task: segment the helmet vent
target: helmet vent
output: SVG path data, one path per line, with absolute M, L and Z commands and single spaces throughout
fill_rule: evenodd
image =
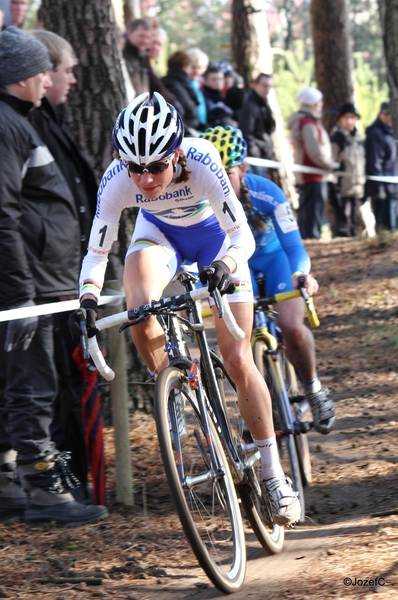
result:
M 138 138 L 138 142 L 139 152 L 140 156 L 145 156 L 146 154 L 146 131 L 143 127 L 139 129 Z
M 161 136 L 156 142 L 150 145 L 150 154 L 153 154 L 161 144 L 163 142 L 164 138 L 164 136 Z
M 168 113 L 165 120 L 164 127 L 165 128 L 169 127 L 170 124 L 172 119 L 172 115 L 169 113 Z
M 154 136 L 156 134 L 158 127 L 158 120 L 157 118 L 152 124 L 151 136 Z

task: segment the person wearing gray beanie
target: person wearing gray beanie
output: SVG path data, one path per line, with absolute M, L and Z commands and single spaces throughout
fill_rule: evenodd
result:
M 53 414 L 53 404 L 58 392 L 58 377 L 54 357 L 54 323 L 52 315 L 36 316 L 34 306 L 75 294 L 81 260 L 79 215 L 70 187 L 50 151 L 27 118 L 32 109 L 40 106 L 47 90 L 52 88 L 50 72 L 52 65 L 47 51 L 39 40 L 15 27 L 9 27 L 0 36 L 0 154 L 1 158 L 0 181 L 0 311 L 21 307 L 23 314 L 21 318 L 0 322 L 0 522 L 24 518 L 29 524 L 77 525 L 96 521 L 109 515 L 106 507 L 76 502 L 71 492 L 80 484 L 70 471 L 68 454 L 58 452 L 51 439 L 50 426 Z
M 38 74 L 52 69 L 52 66 L 47 49 L 42 43 L 31 35 L 14 26 L 10 26 L 0 34 L 0 86 L 4 86 L 31 78 Z

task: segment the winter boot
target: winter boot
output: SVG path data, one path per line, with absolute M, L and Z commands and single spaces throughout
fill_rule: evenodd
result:
M 39 457 L 34 463 L 24 464 L 19 464 L 18 471 L 23 486 L 29 497 L 28 503 L 25 513 L 25 522 L 34 525 L 47 525 L 53 522 L 57 525 L 69 527 L 94 522 L 107 517 L 109 513 L 104 506 L 84 505 L 75 501 L 70 491 L 77 488 L 80 484 L 68 466 L 69 453 L 52 453 Z
M 27 502 L 27 497 L 19 482 L 15 459 L 17 454 L 12 450 L 7 451 L 0 453 L 0 522 L 10 522 L 19 520 L 23 518 Z

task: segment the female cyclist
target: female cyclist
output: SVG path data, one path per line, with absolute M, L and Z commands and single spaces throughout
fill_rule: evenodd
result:
M 280 188 L 268 179 L 246 172 L 245 158 L 247 147 L 239 129 L 218 127 L 205 130 L 203 137 L 211 142 L 218 150 L 235 194 L 240 199 L 255 239 L 256 249 L 249 261 L 255 295 L 258 295 L 256 277 L 265 276 L 267 295 L 294 290 L 298 285 L 298 276 L 304 275 L 306 288 L 310 296 L 318 291 L 318 283 L 310 274 L 310 259 L 303 244 L 297 223 L 293 215 L 288 201 Z M 329 433 L 335 422 L 334 406 L 327 388 L 322 388 L 316 370 L 315 342 L 312 333 L 304 324 L 304 304 L 300 297 L 279 303 L 277 322 L 282 332 L 288 358 L 300 373 L 305 389 L 306 396 L 311 406 L 315 429 L 322 434 Z
M 300 516 L 300 503 L 289 479 L 285 477 L 279 462 L 273 425 L 270 396 L 264 381 L 254 364 L 250 344 L 253 315 L 253 302 L 251 280 L 247 261 L 254 249 L 254 241 L 242 207 L 234 192 L 214 146 L 206 140 L 198 138 L 184 138 L 183 124 L 179 113 L 156 92 L 151 99 L 146 92 L 135 99 L 118 115 L 112 136 L 115 158 L 103 175 L 99 190 L 96 216 L 93 223 L 87 254 L 83 262 L 80 281 L 81 306 L 86 309 L 88 333 L 94 334 L 97 303 L 103 282 L 108 253 L 117 237 L 119 217 L 124 208 L 135 206 L 140 208 L 130 246 L 126 256 L 123 282 L 128 310 L 161 297 L 163 290 L 177 271 L 183 260 L 197 262 L 200 270 L 210 265 L 216 270 L 209 284 L 210 292 L 216 287 L 223 293 L 227 293 L 236 320 L 246 334 L 244 341 L 236 341 L 226 328 L 222 319 L 215 319 L 218 344 L 227 369 L 237 386 L 240 410 L 258 446 L 262 459 L 264 485 L 269 497 L 275 523 L 284 525 L 296 522 Z M 155 376 L 166 364 L 163 332 L 156 318 L 152 317 L 131 329 L 133 341 L 151 373 Z M 71 318 L 71 332 L 76 335 L 82 335 L 77 319 Z M 203 284 L 208 282 L 202 270 L 199 276 Z

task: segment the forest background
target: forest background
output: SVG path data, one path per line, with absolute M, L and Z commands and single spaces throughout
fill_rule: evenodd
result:
M 233 0 L 137 0 L 131 4 L 131 14 L 158 19 L 168 36 L 157 65 L 159 75 L 165 75 L 167 70 L 167 57 L 176 50 L 198 47 L 207 53 L 211 61 L 224 60 L 232 62 L 231 36 Z M 291 112 L 296 109 L 295 94 L 301 88 L 308 85 L 317 86 L 314 68 L 314 47 L 313 43 L 310 0 L 264 0 L 260 3 L 266 15 L 276 96 L 285 124 Z M 353 64 L 354 97 L 362 115 L 359 126 L 362 131 L 376 118 L 380 103 L 388 98 L 389 94 L 378 0 L 347 0 L 349 35 Z M 30 0 L 26 30 L 35 29 L 37 13 L 42 0 Z

